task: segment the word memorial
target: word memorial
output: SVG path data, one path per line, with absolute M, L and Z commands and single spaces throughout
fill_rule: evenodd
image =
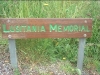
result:
M 92 33 L 92 19 L 82 18 L 69 19 L 63 18 L 1 18 L 0 21 L 0 26 L 2 30 L 2 38 L 4 38 L 8 39 L 9 45 L 10 58 L 11 64 L 14 68 L 17 68 L 18 67 L 17 63 L 17 59 L 16 48 L 15 39 L 20 39 L 37 38 L 79 38 L 79 44 L 78 53 L 77 68 L 81 70 L 82 72 L 83 61 L 84 55 L 84 51 L 86 39 L 87 38 L 91 37 Z
M 91 30 L 92 28 L 91 23 L 91 19 L 44 19 L 38 18 L 40 19 L 3 19 L 0 21 L 2 26 L 2 31 L 4 39 L 5 38 L 10 38 L 14 39 L 15 37 L 15 39 L 24 38 L 67 38 L 65 37 L 70 38 L 72 37 L 73 38 L 80 37 L 78 38 L 83 37 L 90 37 L 91 35 Z

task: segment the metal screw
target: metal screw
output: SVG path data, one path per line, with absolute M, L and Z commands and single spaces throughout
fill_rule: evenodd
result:
M 85 34 L 82 36 L 86 37 L 88 35 Z
M 83 21 L 86 23 L 87 23 L 87 20 Z
M 8 38 L 11 38 L 13 36 L 9 35 L 8 34 Z
M 9 23 L 10 21 L 8 18 L 7 22 Z

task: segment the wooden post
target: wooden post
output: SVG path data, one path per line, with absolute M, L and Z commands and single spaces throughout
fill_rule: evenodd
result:
M 10 58 L 11 64 L 13 68 L 17 68 L 17 60 L 16 47 L 15 41 L 16 40 L 12 39 L 7 40 L 9 41 L 9 46 Z
M 79 41 L 79 45 L 78 54 L 77 67 L 77 68 L 81 70 L 82 73 L 83 62 L 84 56 L 84 50 L 85 46 L 86 38 L 80 38 Z

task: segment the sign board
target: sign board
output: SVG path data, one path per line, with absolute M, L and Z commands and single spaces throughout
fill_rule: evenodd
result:
M 89 19 L 85 18 L 87 19 L 80 18 L 70 19 L 66 18 L 68 19 L 64 18 L 0 18 L 0 24 L 2 31 L 2 37 L 5 38 L 17 39 L 24 38 L 81 38 L 85 37 L 87 38 L 91 36 L 92 28 L 92 19 Z
M 80 69 L 82 71 L 83 62 L 84 54 L 84 50 L 86 39 L 86 38 L 91 37 L 92 29 L 92 19 L 80 18 L 71 19 L 61 18 L 0 18 L 0 26 L 2 30 L 2 36 L 3 38 L 7 38 L 9 39 L 9 43 L 10 57 L 11 63 L 13 67 L 17 68 L 17 62 L 16 47 L 15 40 L 13 39 L 29 38 L 80 38 L 79 42 L 78 57 L 77 65 L 78 69 Z

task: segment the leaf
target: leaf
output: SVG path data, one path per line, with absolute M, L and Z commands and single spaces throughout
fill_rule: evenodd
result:
M 80 69 L 76 69 L 77 73 L 80 75 L 82 74 Z
M 100 44 L 97 44 L 98 47 L 100 47 Z

